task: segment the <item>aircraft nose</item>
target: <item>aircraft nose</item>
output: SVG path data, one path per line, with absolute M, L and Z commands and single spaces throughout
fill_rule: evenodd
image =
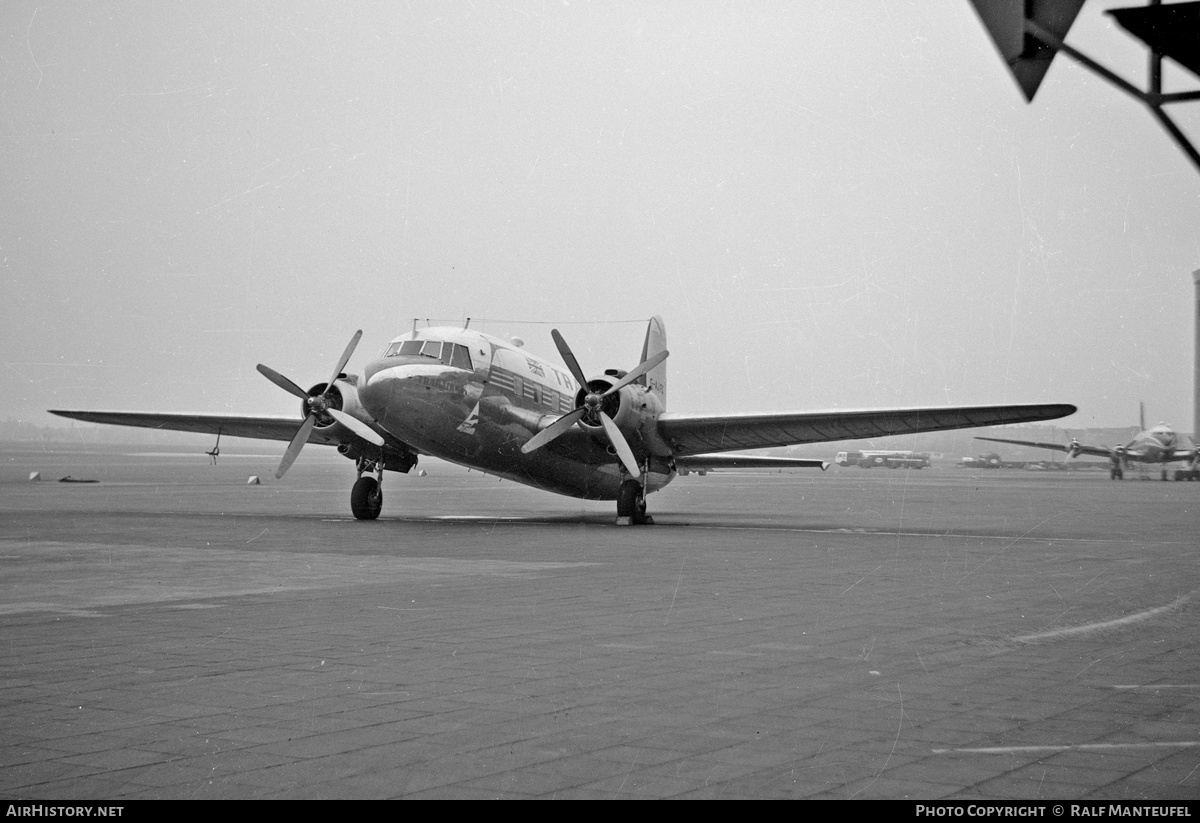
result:
M 366 409 L 377 419 L 381 419 L 381 414 L 386 408 L 396 391 L 407 377 L 403 366 L 398 366 L 395 361 L 377 360 L 369 363 L 364 368 L 363 379 L 359 386 L 359 398 Z
M 417 400 L 419 395 L 413 392 L 425 387 L 429 380 L 440 376 L 448 367 L 436 362 L 406 362 L 401 358 L 386 358 L 366 364 L 359 386 L 359 399 L 376 420 L 384 421 L 391 416 L 403 415 L 405 404 Z

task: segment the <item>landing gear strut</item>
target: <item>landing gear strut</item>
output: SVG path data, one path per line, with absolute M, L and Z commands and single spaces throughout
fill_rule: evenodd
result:
M 646 514 L 646 502 L 644 488 L 641 483 L 631 479 L 627 479 L 621 483 L 617 500 L 617 525 L 653 525 L 653 518 Z
M 351 509 L 355 518 L 359 520 L 376 520 L 382 510 L 382 480 L 383 466 L 381 461 L 376 461 L 363 456 L 357 462 L 358 478 L 353 486 L 351 494 Z M 377 477 L 363 475 L 369 471 L 377 471 Z

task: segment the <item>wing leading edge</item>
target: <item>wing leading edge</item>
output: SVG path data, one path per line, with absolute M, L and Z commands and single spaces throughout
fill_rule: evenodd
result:
M 908 408 L 900 409 L 725 415 L 703 415 L 665 412 L 658 419 L 658 430 L 678 456 L 696 455 L 700 453 L 785 446 L 798 444 L 883 437 L 924 432 L 959 429 L 1055 419 L 1073 414 L 1077 409 L 1071 404 L 1030 404 L 1016 405 Z
M 160 413 L 59 410 L 49 410 L 54 415 L 89 422 L 167 430 L 203 433 L 268 440 L 291 441 L 303 421 L 293 417 L 233 416 L 190 413 Z M 315 428 L 310 434 L 307 443 L 338 445 L 342 441 Z

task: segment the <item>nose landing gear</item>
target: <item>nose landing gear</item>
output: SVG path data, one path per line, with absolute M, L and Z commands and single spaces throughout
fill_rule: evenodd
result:
M 376 520 L 382 510 L 382 485 L 383 463 L 361 455 L 356 462 L 358 477 L 351 491 L 351 511 L 357 520 Z M 365 472 L 376 472 L 376 477 L 364 476 Z

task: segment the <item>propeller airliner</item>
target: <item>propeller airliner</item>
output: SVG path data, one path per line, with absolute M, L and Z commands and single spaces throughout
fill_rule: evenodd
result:
M 711 415 L 666 411 L 666 333 L 661 317 L 650 319 L 639 364 L 631 370 L 609 369 L 588 378 L 558 330 L 551 333 L 564 367 L 526 352 L 519 345 L 464 327 L 428 327 L 398 336 L 357 375 L 343 372 L 363 332 L 356 332 L 327 380 L 306 390 L 264 364 L 256 368 L 266 378 L 301 401 L 300 417 L 54 410 L 53 414 L 90 422 L 289 441 L 275 477 L 282 478 L 307 442 L 331 445 L 356 464 L 357 478 L 351 492 L 351 510 L 356 519 L 375 520 L 381 512 L 384 471 L 409 472 L 424 454 L 541 489 L 578 498 L 616 501 L 618 525 L 650 524 L 645 495 L 663 488 L 680 474 L 726 468 L 827 468 L 823 460 L 738 454 L 731 451 L 1055 419 L 1077 411 L 1068 403 Z
M 1148 429 L 1145 424 L 1144 404 L 1139 409 L 1139 431 L 1130 442 L 1109 447 L 1084 445 L 1074 438 L 1067 444 L 980 437 L 974 439 L 1060 451 L 1073 458 L 1083 454 L 1107 458 L 1111 461 L 1110 479 L 1121 480 L 1130 463 L 1160 465 L 1162 481 L 1168 479 L 1168 464 L 1180 461 L 1191 461 L 1187 471 L 1190 476 L 1200 476 L 1200 446 L 1185 447 L 1183 438 L 1165 423 L 1161 422 Z

